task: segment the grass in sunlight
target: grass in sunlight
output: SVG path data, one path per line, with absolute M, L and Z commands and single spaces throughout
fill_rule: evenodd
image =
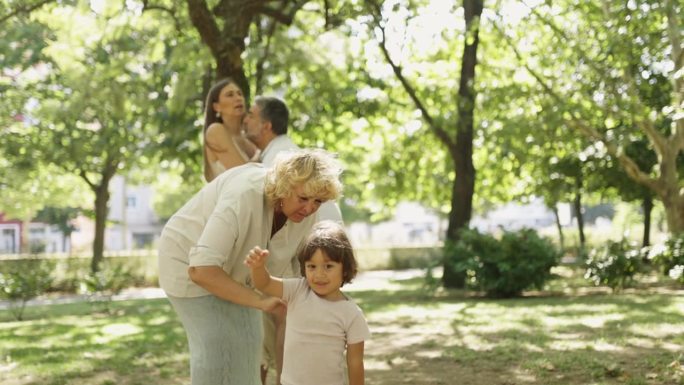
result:
M 109 312 L 103 312 L 89 303 L 32 307 L 27 309 L 24 322 L 14 321 L 8 311 L 0 311 L 0 383 L 8 384 L 149 384 L 152 378 L 154 383 L 178 384 L 176 377 L 186 371 L 187 349 L 184 331 L 166 300 L 141 300 L 111 303 Z
M 646 385 L 684 384 L 684 292 L 681 288 L 644 285 L 618 294 L 581 288 L 582 282 L 570 271 L 561 271 L 545 291 L 525 293 L 525 297 L 507 300 L 491 300 L 466 291 L 426 290 L 422 279 L 390 280 L 387 286 L 374 290 L 352 291 L 351 295 L 363 309 L 369 321 L 373 335 L 366 345 L 366 385 L 411 384 L 509 385 L 537 384 L 604 385 L 613 384 Z M 0 311 L 0 382 L 4 385 L 44 385 L 73 384 L 112 385 L 185 384 L 189 383 L 187 343 L 181 326 L 167 301 L 162 299 L 113 302 L 107 313 L 87 303 L 33 307 L 27 309 L 24 322 L 14 321 L 8 310 Z
M 668 281 L 656 282 L 647 277 L 634 288 L 615 295 L 606 288 L 589 287 L 578 269 L 564 268 L 556 271 L 556 278 L 542 291 L 525 293 L 525 297 L 505 300 L 486 299 L 468 292 L 439 290 L 432 294 L 422 290 L 420 279 L 407 280 L 403 289 L 392 291 L 372 291 L 352 293 L 369 316 L 373 337 L 367 345 L 367 372 L 371 384 L 419 383 L 424 384 L 572 384 L 616 384 L 647 385 L 684 384 L 684 290 Z
M 463 365 L 473 367 L 484 361 L 497 361 L 500 367 L 508 368 L 510 375 L 515 377 L 516 371 L 522 371 L 539 383 L 587 384 L 596 383 L 668 384 L 681 379 L 682 349 L 684 345 L 684 303 L 679 297 L 630 295 L 610 296 L 601 295 L 572 298 L 538 298 L 474 303 L 451 317 L 451 326 L 454 331 L 453 341 L 444 351 L 446 355 Z M 671 363 L 676 363 L 677 368 L 670 368 Z

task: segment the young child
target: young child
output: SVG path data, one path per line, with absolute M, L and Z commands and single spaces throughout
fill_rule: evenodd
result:
M 281 279 L 271 276 L 264 266 L 269 252 L 258 247 L 252 248 L 244 263 L 251 268 L 252 283 L 260 292 L 286 300 L 287 306 L 284 358 L 281 385 L 341 385 L 345 384 L 344 361 L 345 348 L 349 385 L 363 385 L 365 380 L 364 373 L 364 342 L 370 335 L 368 325 L 360 308 L 339 289 L 346 283 L 350 283 L 357 273 L 357 266 L 351 245 L 342 227 L 333 221 L 322 221 L 315 225 L 311 233 L 304 241 L 297 253 L 302 278 Z

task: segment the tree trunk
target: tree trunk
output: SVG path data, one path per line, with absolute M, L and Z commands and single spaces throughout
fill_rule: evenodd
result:
M 118 159 L 112 159 L 108 156 L 104 167 L 100 173 L 100 183 L 96 184 L 90 180 L 87 173 L 83 170 L 80 173 L 81 176 L 90 187 L 95 195 L 95 233 L 93 245 L 93 254 L 91 262 L 91 270 L 94 274 L 99 271 L 99 265 L 103 259 L 103 255 L 105 244 L 105 235 L 106 223 L 108 215 L 108 202 L 110 197 L 109 190 L 109 185 L 111 180 L 116 173 L 119 163 Z
M 95 273 L 99 271 L 99 266 L 103 258 L 103 254 L 105 242 L 105 232 L 108 213 L 109 187 L 109 180 L 103 180 L 101 184 L 94 190 L 96 196 L 95 199 L 95 234 L 93 246 L 93 256 L 91 262 L 91 271 Z
M 679 196 L 676 194 L 670 194 L 675 197 L 661 197 L 665 210 L 666 218 L 669 234 L 675 236 L 684 233 L 684 198 Z
M 477 62 L 477 49 L 479 41 L 479 27 L 483 6 L 483 0 L 463 0 L 464 16 L 466 24 L 466 32 L 464 49 L 461 66 L 461 74 L 458 95 L 458 118 L 455 148 L 450 152 L 455 165 L 456 175 L 452 188 L 451 211 L 449 215 L 449 225 L 447 231 L 447 242 L 457 242 L 459 237 L 458 231 L 467 227 L 471 218 L 475 178 L 476 174 L 472 159 L 474 112 L 476 93 L 474 88 L 475 80 L 475 69 Z M 465 274 L 454 271 L 451 264 L 445 261 L 442 280 L 445 288 L 463 288 L 465 284 Z
M 581 191 L 582 187 L 582 178 L 577 176 L 576 183 L 576 192 L 573 204 L 575 213 L 577 220 L 580 244 L 580 251 L 584 251 L 586 240 L 584 232 L 584 225 L 582 209 L 582 195 Z
M 653 201 L 651 197 L 644 197 L 642 204 L 644 220 L 643 234 L 642 247 L 650 246 L 650 237 L 651 219 L 651 215 L 653 207 Z
M 553 205 L 551 209 L 554 215 L 555 223 L 558 231 L 559 237 L 560 249 L 562 253 L 565 250 L 564 243 L 564 235 L 560 221 L 559 213 L 558 210 L 557 205 Z
M 23 254 L 30 254 L 30 233 L 29 229 L 32 217 L 32 215 L 29 215 L 28 218 L 21 219 L 21 230 L 19 238 L 20 239 L 19 246 L 19 252 Z
M 249 103 L 250 97 L 250 87 L 243 68 L 242 54 L 245 49 L 245 41 L 249 34 L 249 27 L 255 17 L 258 4 L 248 5 L 242 2 L 222 2 L 210 11 L 205 0 L 186 0 L 191 21 L 200 35 L 202 40 L 209 49 L 216 63 L 215 71 L 217 79 L 228 77 L 232 78 L 243 90 L 246 102 Z M 214 15 L 222 20 L 221 24 L 224 28 L 220 29 Z
M 72 248 L 73 250 L 72 243 L 72 232 L 67 233 L 69 234 L 64 235 L 64 239 L 63 250 L 68 253 L 67 254 L 68 256 L 72 256 Z

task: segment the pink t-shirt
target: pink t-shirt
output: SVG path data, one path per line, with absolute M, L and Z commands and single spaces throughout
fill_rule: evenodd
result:
M 346 377 L 345 353 L 346 345 L 362 342 L 370 337 L 370 330 L 361 309 L 350 299 L 343 301 L 329 301 L 321 298 L 310 289 L 305 278 L 283 279 L 283 299 L 288 302 L 283 369 L 281 379 L 282 385 L 343 385 Z

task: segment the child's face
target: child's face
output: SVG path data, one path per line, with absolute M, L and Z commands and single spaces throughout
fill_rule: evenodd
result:
M 317 249 L 309 260 L 305 262 L 305 273 L 307 281 L 310 287 L 318 296 L 328 300 L 335 301 L 345 299 L 340 290 L 343 282 L 343 267 L 341 263 L 331 260 L 321 249 Z

